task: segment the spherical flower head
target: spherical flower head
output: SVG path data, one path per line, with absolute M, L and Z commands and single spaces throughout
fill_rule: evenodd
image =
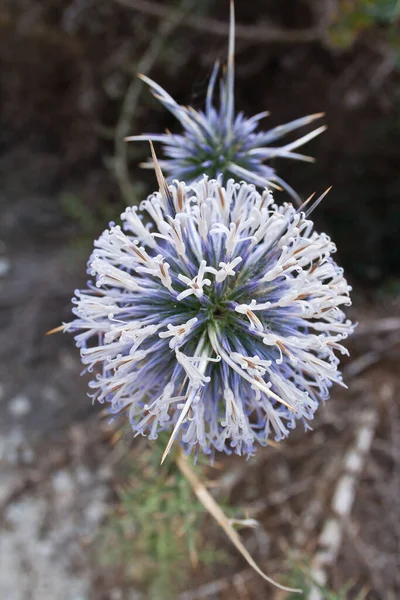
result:
M 161 167 L 171 181 L 175 178 L 184 180 L 188 183 L 201 179 L 204 173 L 214 178 L 222 175 L 224 183 L 230 178 L 246 181 L 262 188 L 268 186 L 283 188 L 298 202 L 299 197 L 289 184 L 280 177 L 272 167 L 264 162 L 279 157 L 313 162 L 313 158 L 296 152 L 296 149 L 320 134 L 327 128 L 322 126 L 294 141 L 277 148 L 274 144 L 289 133 L 309 124 L 323 116 L 323 113 L 312 114 L 266 131 L 258 130 L 260 120 L 269 115 L 267 111 L 246 119 L 243 113 L 235 114 L 234 105 L 234 11 L 232 2 L 231 13 L 228 60 L 226 72 L 221 82 L 219 103 L 216 107 L 213 102 L 219 66 L 217 61 L 211 76 L 207 93 L 205 111 L 196 111 L 193 107 L 180 105 L 159 85 L 148 77 L 141 75 L 142 79 L 148 84 L 153 94 L 178 120 L 183 130 L 179 135 L 168 131 L 164 134 L 146 134 L 128 137 L 126 141 L 139 141 L 150 140 L 162 143 L 165 159 L 160 161 Z M 146 162 L 142 166 L 152 168 L 152 162 Z
M 112 224 L 98 239 L 89 262 L 89 272 L 93 279 L 86 290 L 76 291 L 74 312 L 77 318 L 64 329 L 75 332 L 83 363 L 96 374 L 91 384 L 93 399 L 108 405 L 108 412 L 114 414 L 126 411 L 134 432 L 155 439 L 162 430 L 172 432 L 166 452 L 177 437 L 187 452 L 200 450 L 208 454 L 220 451 L 251 455 L 259 444 L 265 446 L 269 439 L 282 440 L 300 420 L 307 428 L 321 400 L 326 400 L 332 382 L 342 383 L 335 352 L 347 353 L 341 342 L 352 330 L 352 325 L 345 317 L 342 307 L 350 304 L 349 287 L 332 257 L 335 247 L 327 235 L 314 232 L 312 221 L 290 204 L 277 206 L 268 190 L 259 193 L 252 184 L 228 182 L 225 188 L 218 180 L 203 179 L 189 186 L 176 180 L 171 186 L 161 181 L 161 189 L 142 202 L 139 208 L 127 208 L 122 215 L 123 227 Z

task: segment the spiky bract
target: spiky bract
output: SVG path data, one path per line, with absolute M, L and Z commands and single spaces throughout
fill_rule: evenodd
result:
M 294 141 L 280 147 L 271 146 L 283 137 L 323 116 L 323 113 L 316 113 L 273 128 L 268 131 L 261 131 L 257 129 L 261 119 L 268 116 L 269 112 L 263 112 L 247 119 L 242 112 L 235 115 L 234 106 L 234 13 L 232 4 L 228 60 L 226 72 L 220 83 L 220 98 L 218 108 L 213 104 L 214 92 L 219 66 L 217 61 L 211 76 L 207 93 L 205 111 L 197 111 L 193 107 L 180 105 L 158 84 L 146 76 L 140 76 L 150 87 L 154 96 L 176 117 L 183 129 L 183 133 L 147 134 L 127 137 L 127 141 L 139 141 L 150 140 L 162 143 L 165 157 L 159 164 L 170 180 L 181 179 L 189 183 L 200 179 L 205 173 L 211 177 L 222 176 L 225 183 L 229 178 L 246 181 L 262 188 L 269 186 L 282 187 L 295 199 L 299 200 L 298 195 L 288 183 L 278 176 L 274 168 L 263 163 L 278 157 L 312 162 L 313 158 L 294 151 L 321 133 L 326 127 L 322 126 Z M 152 161 L 142 166 L 153 168 Z

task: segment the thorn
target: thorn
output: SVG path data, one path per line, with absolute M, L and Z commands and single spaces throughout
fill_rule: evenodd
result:
M 281 450 L 282 448 L 281 444 L 272 440 L 268 440 L 268 446 L 273 447 L 273 448 Z
M 184 421 L 189 411 L 193 401 L 193 397 L 191 394 L 187 399 L 178 419 L 173 430 L 166 447 L 162 456 L 161 462 L 160 464 L 162 465 L 170 451 L 174 441 L 175 441 L 179 433 L 180 427 Z
M 306 213 L 307 218 L 320 203 L 330 191 L 331 190 L 333 186 L 330 186 L 313 204 L 308 210 Z
M 268 189 L 268 185 L 269 186 L 276 190 L 281 192 L 285 190 L 280 186 L 277 184 L 276 184 L 271 180 L 267 180 L 267 186 L 266 186 Z
M 177 428 L 177 426 L 176 425 L 170 437 L 161 459 L 160 465 L 163 465 L 164 462 L 171 449 L 172 445 L 176 438 L 179 431 L 180 422 Z M 180 418 L 181 423 L 183 419 Z M 182 414 L 181 412 L 181 416 L 182 418 Z
M 318 199 L 314 201 L 314 202 L 308 209 L 305 213 L 305 216 L 308 217 L 317 207 L 330 191 L 331 190 L 333 186 L 330 186 Z M 303 205 L 299 210 L 300 211 L 307 204 L 308 204 L 315 194 L 315 192 Z
M 111 438 L 110 443 L 113 446 L 115 446 L 119 441 L 122 438 L 123 432 L 122 430 L 118 430 L 114 432 Z
M 52 329 L 48 331 L 47 331 L 45 335 L 51 335 L 55 333 L 57 333 L 64 330 L 67 324 L 63 324 L 59 326 Z
M 309 203 L 313 198 L 315 196 L 316 192 L 313 192 L 300 206 L 298 209 L 298 212 L 304 211 L 303 210 Z
M 165 449 L 161 459 L 160 465 L 164 465 L 163 464 L 169 453 L 171 449 L 172 445 L 176 438 L 178 431 L 178 430 L 176 427 L 172 434 Z
M 163 174 L 156 155 L 153 144 L 151 140 L 149 140 L 154 167 L 159 188 L 161 194 L 164 199 L 167 203 L 172 205 L 172 200 L 171 195 L 169 191 L 168 186 Z

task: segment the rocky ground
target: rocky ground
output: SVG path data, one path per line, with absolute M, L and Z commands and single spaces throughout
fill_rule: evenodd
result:
M 110 442 L 111 431 L 87 397 L 87 385 L 73 341 L 66 335 L 45 336 L 47 331 L 70 319 L 70 296 L 85 283 L 85 263 L 92 241 L 118 212 L 122 202 L 112 171 L 113 139 L 129 83 L 161 22 L 148 2 L 111 2 L 107 0 L 6 0 L 0 10 L 0 213 L 0 600 L 138 600 L 138 592 L 117 573 L 106 574 L 96 555 L 97 534 L 115 503 L 119 469 Z M 339 260 L 355 283 L 355 305 L 352 317 L 362 323 L 351 345 L 353 361 L 346 366 L 349 391 L 336 390 L 327 407 L 320 410 L 313 433 L 296 432 L 279 450 L 269 449 L 248 463 L 229 461 L 210 473 L 229 502 L 260 521 L 262 528 L 245 534 L 246 544 L 263 567 L 280 580 L 288 548 L 306 553 L 315 569 L 320 568 L 327 525 L 337 537 L 323 570 L 334 590 L 351 581 L 354 585 L 347 600 L 360 596 L 369 600 L 393 600 L 400 596 L 400 509 L 399 320 L 399 229 L 398 110 L 399 88 L 398 59 L 381 23 L 346 46 L 335 46 L 325 34 L 309 43 L 252 39 L 242 33 L 237 36 L 237 106 L 248 115 L 267 109 L 273 112 L 268 127 L 324 109 L 329 131 L 309 145 L 308 153 L 318 156 L 317 166 L 280 161 L 281 174 L 305 194 L 320 192 L 333 183 L 335 189 L 316 215 L 317 226 L 333 235 L 340 251 Z M 207 81 L 216 57 L 225 57 L 227 39 L 186 25 L 175 31 L 150 73 L 180 101 L 203 107 Z M 229 556 L 229 562 L 195 570 L 180 600 L 279 598 L 243 562 L 216 529 L 207 525 L 206 531 Z M 260 9 L 281 27 L 308 27 L 314 12 L 335 2 L 296 2 L 296 11 L 287 8 L 294 3 L 251 0 L 237 4 L 238 23 L 258 25 Z M 128 125 L 129 132 L 159 131 L 176 125 L 144 92 Z M 142 147 L 129 156 L 132 182 L 152 182 L 135 167 L 147 152 Z M 209 3 L 211 18 L 227 20 L 227 3 Z M 370 442 L 362 451 L 357 446 L 367 422 Z M 351 460 L 362 465 L 357 473 Z
M 62 314 L 68 319 L 70 291 L 81 281 L 84 268 L 82 261 L 71 264 L 69 247 L 40 249 L 21 233 L 18 244 L 4 231 L 0 300 L 4 316 L 2 333 L 0 457 L 1 461 L 0 490 L 1 539 L 0 544 L 0 597 L 9 600 L 135 600 L 142 596 L 117 574 L 105 576 L 94 550 L 99 529 L 114 505 L 118 472 L 109 440 L 113 433 L 86 396 L 86 379 L 79 376 L 81 368 L 77 352 L 67 335 L 44 336 Z M 398 522 L 400 417 L 396 400 L 398 392 L 398 324 L 396 303 L 374 312 L 355 308 L 354 315 L 363 314 L 361 327 L 352 344 L 354 360 L 345 367 L 349 391 L 337 390 L 327 407 L 320 412 L 314 432 L 305 436 L 299 431 L 281 450 L 269 449 L 243 466 L 240 462 L 228 463 L 217 484 L 234 505 L 261 522 L 263 528 L 246 539 L 249 548 L 267 569 L 283 570 L 281 545 L 304 552 L 316 562 L 324 544 L 323 531 L 335 511 L 332 506 L 347 470 L 346 454 L 353 452 L 365 417 L 370 420 L 370 446 L 358 457 L 362 464 L 349 492 L 352 500 L 338 521 L 339 541 L 332 558 L 324 568 L 335 590 L 351 580 L 355 583 L 354 595 L 364 589 L 369 600 L 396 597 L 400 584 L 398 579 L 400 536 Z M 193 573 L 194 587 L 181 595 L 182 600 L 202 598 L 257 598 L 272 591 L 239 561 L 234 551 L 224 544 L 232 558 L 221 579 L 221 567 Z M 4 212 L 6 224 L 15 212 L 15 205 Z M 395 321 L 387 321 L 389 308 Z
M 27 233 L 25 224 L 30 215 L 16 203 L 7 203 L 2 209 L 0 279 L 0 300 L 2 320 L 0 382 L 1 421 L 0 426 L 0 508 L 2 532 L 0 542 L 0 598 L 12 600 L 82 600 L 90 597 L 91 579 L 88 556 L 85 548 L 105 515 L 110 497 L 110 472 L 103 460 L 106 450 L 91 433 L 89 416 L 90 404 L 85 397 L 86 382 L 79 377 L 80 367 L 78 356 L 69 340 L 60 336 L 56 339 L 44 336 L 54 319 L 68 311 L 68 296 L 72 282 L 71 271 L 79 272 L 68 260 L 67 252 L 53 246 L 44 246 Z M 37 200 L 32 199 L 32 216 L 37 211 L 36 225 L 44 217 Z

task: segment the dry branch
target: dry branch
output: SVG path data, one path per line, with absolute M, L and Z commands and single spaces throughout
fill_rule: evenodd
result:
M 322 600 L 323 597 L 318 586 L 324 586 L 327 581 L 327 569 L 336 562 L 343 536 L 343 526 L 349 518 L 354 501 L 357 487 L 368 455 L 371 448 L 377 422 L 376 412 L 366 408 L 360 416 L 354 442 L 345 455 L 343 463 L 343 473 L 338 482 L 331 503 L 332 516 L 327 519 L 318 540 L 317 551 L 312 562 L 311 575 L 316 584 L 312 589 L 307 600 Z
M 184 15 L 182 11 L 174 9 L 170 6 L 147 0 L 113 0 L 120 5 L 133 9 L 147 15 L 163 19 L 167 19 L 174 18 L 179 20 L 180 24 L 202 33 L 217 36 L 228 37 L 229 33 L 229 25 L 214 19 L 193 15 Z M 236 25 L 235 30 L 235 34 L 238 39 L 244 40 L 249 42 L 266 43 L 285 43 L 310 42 L 321 39 L 321 31 L 320 26 L 302 29 L 283 29 L 276 27 L 270 23 L 262 25 Z
M 400 330 L 400 317 L 388 317 L 372 320 L 368 320 L 359 324 L 354 333 L 353 336 L 369 335 L 373 335 L 387 333 L 395 332 Z
M 302 550 L 312 538 L 323 513 L 328 500 L 328 494 L 331 487 L 338 475 L 338 468 L 337 464 L 339 456 L 335 452 L 335 457 L 328 463 L 315 486 L 315 490 L 312 499 L 306 506 L 300 517 L 301 527 L 297 528 L 294 534 L 295 547 Z
M 178 467 L 189 483 L 198 499 L 216 521 L 226 534 L 233 544 L 245 559 L 255 572 L 265 580 L 279 589 L 290 592 L 294 592 L 301 593 L 301 590 L 287 587 L 281 585 L 265 574 L 256 563 L 241 541 L 240 537 L 219 505 L 205 487 L 191 467 L 185 455 L 181 452 L 176 460 Z
M 215 598 L 218 593 L 237 585 L 240 581 L 242 584 L 250 580 L 254 577 L 254 571 L 251 569 L 247 569 L 236 574 L 229 578 L 224 577 L 202 585 L 195 589 L 185 591 L 179 595 L 178 600 L 200 600 L 206 598 Z
M 359 375 L 364 371 L 378 362 L 389 353 L 392 353 L 394 347 L 400 344 L 400 331 L 396 330 L 394 334 L 389 336 L 382 340 L 377 340 L 373 349 L 368 351 L 344 367 L 343 372 L 344 381 L 346 381 Z

